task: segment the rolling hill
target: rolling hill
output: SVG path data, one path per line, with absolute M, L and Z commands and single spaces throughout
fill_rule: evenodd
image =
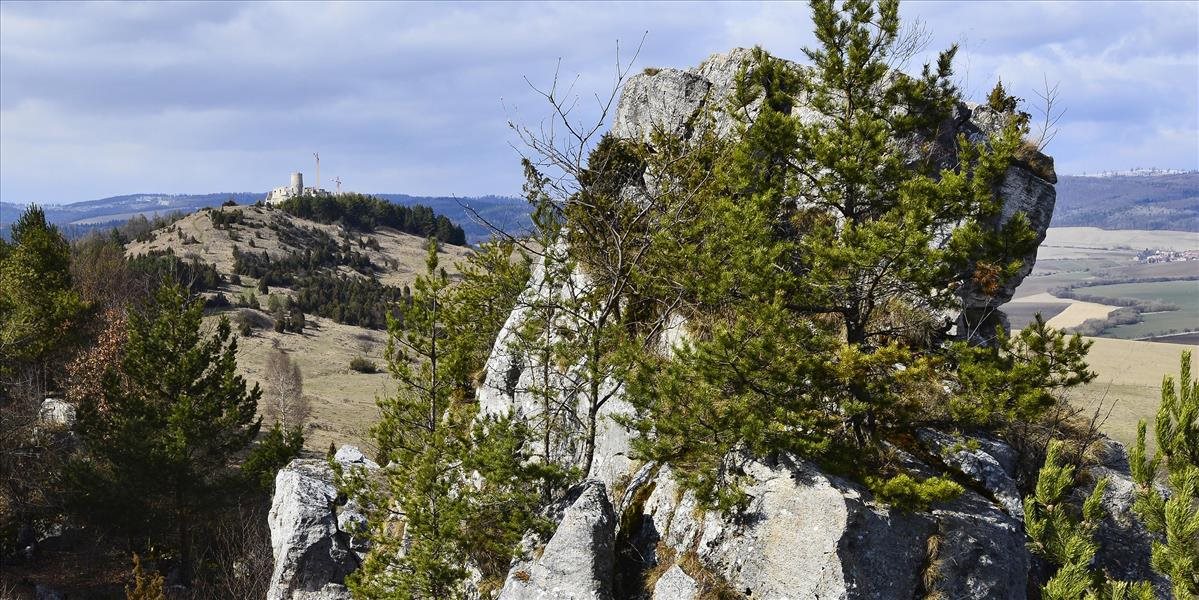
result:
M 1056 186 L 1057 201 L 1052 222 L 1053 227 L 1091 226 L 1106 229 L 1169 230 L 1199 232 L 1199 172 L 1188 172 L 1156 175 L 1076 176 L 1060 176 Z

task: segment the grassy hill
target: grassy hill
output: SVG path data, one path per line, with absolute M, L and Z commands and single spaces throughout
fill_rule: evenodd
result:
M 240 206 L 203 209 L 153 232 L 148 241 L 129 243 L 126 251 L 129 256 L 168 251 L 187 260 L 196 260 L 214 265 L 226 281 L 219 291 L 231 300 L 257 291 L 258 279 L 243 275 L 234 278 L 234 248 L 246 253 L 263 253 L 275 260 L 306 252 L 313 239 L 327 237 L 346 243 L 369 260 L 375 269 L 367 274 L 344 265 L 322 269 L 349 278 L 375 281 L 395 289 L 411 283 L 425 268 L 425 239 L 382 227 L 370 233 L 345 231 L 337 226 L 303 220 L 271 207 Z M 367 428 L 379 418 L 374 401 L 377 395 L 388 393 L 391 378 L 387 373 L 362 373 L 349 369 L 350 360 L 361 356 L 383 367 L 387 332 L 340 322 L 308 313 L 303 333 L 277 332 L 268 327 L 257 328 L 239 340 L 238 365 L 240 373 L 251 382 L 262 383 L 268 351 L 276 347 L 284 349 L 299 363 L 304 375 L 304 390 L 313 410 L 305 435 L 307 448 L 321 452 L 331 443 L 354 443 L 368 448 Z M 269 324 L 271 318 L 266 308 L 270 296 L 295 298 L 298 292 L 294 287 L 272 284 L 260 299 L 263 310 L 235 306 L 211 308 L 207 319 L 212 323 L 223 316 L 237 322 L 243 315 Z M 466 247 L 441 246 L 441 262 L 452 276 L 456 271 L 454 265 L 470 254 Z

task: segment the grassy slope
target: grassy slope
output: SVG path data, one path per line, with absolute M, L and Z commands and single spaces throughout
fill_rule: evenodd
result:
M 1098 408 L 1106 418 L 1103 429 L 1108 435 L 1128 445 L 1135 440 L 1136 427 L 1138 419 L 1147 419 L 1150 432 L 1160 399 L 1160 387 L 1164 376 L 1171 375 L 1177 378 L 1181 352 L 1187 349 L 1192 350 L 1192 368 L 1199 371 L 1199 346 L 1101 338 L 1087 338 L 1093 342 L 1088 362 L 1098 376 L 1095 380 L 1072 394 L 1071 401 L 1091 413 Z
M 362 354 L 384 368 L 383 354 L 386 344 L 386 332 L 339 324 L 330 320 L 308 315 L 304 334 L 256 330 L 252 336 L 239 340 L 238 363 L 240 372 L 252 382 L 260 382 L 268 351 L 277 344 L 298 361 L 304 376 L 304 389 L 314 411 L 306 433 L 305 447 L 322 453 L 331 444 L 353 443 L 368 450 L 368 429 L 378 418 L 375 397 L 394 389 L 388 374 L 361 374 L 348 369 L 351 358 Z M 338 228 L 292 217 L 278 210 L 241 206 L 246 223 L 231 225 L 230 230 L 214 229 L 206 212 L 190 215 L 177 222 L 179 233 L 159 229 L 151 241 L 130 244 L 126 252 L 131 255 L 170 248 L 179 256 L 195 255 L 227 275 L 232 273 L 232 250 L 235 243 L 244 251 L 263 251 L 276 256 L 295 249 L 282 243 L 276 233 L 264 225 L 273 219 L 283 227 L 316 227 L 338 238 Z M 355 234 L 360 238 L 375 238 L 381 250 L 355 249 L 369 255 L 372 261 L 385 269 L 378 277 L 383 283 L 399 286 L 411 283 L 425 268 L 424 239 L 383 228 L 373 234 Z M 444 245 L 440 263 L 452 274 L 456 272 L 454 264 L 469 255 L 469 249 Z M 254 288 L 257 282 L 251 277 L 242 277 L 243 286 L 226 285 L 222 291 L 231 299 Z M 237 308 L 211 314 L 210 323 L 222 315 L 233 319 Z M 289 293 L 285 288 L 271 287 L 271 294 Z M 241 241 L 230 239 L 231 229 Z M 192 236 L 198 243 L 183 243 Z M 248 247 L 249 239 L 254 239 L 255 248 Z M 264 308 L 267 300 L 264 296 L 260 300 Z M 234 208 L 213 209 L 230 211 Z M 346 273 L 355 273 L 343 267 Z

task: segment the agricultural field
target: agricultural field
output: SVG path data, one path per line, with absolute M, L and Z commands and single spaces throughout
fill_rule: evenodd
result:
M 1163 378 L 1168 375 L 1177 379 L 1183 350 L 1192 351 L 1192 370 L 1199 370 L 1199 346 L 1101 338 L 1086 338 L 1093 343 L 1088 358 L 1089 367 L 1097 373 L 1096 380 L 1073 391 L 1069 398 L 1072 404 L 1084 410 L 1087 417 L 1098 415 L 1102 432 L 1123 443 L 1131 444 L 1135 441 L 1137 421 L 1144 419 L 1150 423 L 1150 430 L 1160 402 L 1160 391 Z
M 1104 332 L 1104 337 L 1127 339 L 1138 339 L 1168 333 L 1192 332 L 1199 330 L 1199 279 L 1192 280 L 1088 286 L 1077 290 L 1084 293 L 1113 298 L 1132 298 L 1144 300 L 1158 300 L 1177 305 L 1179 310 L 1142 313 L 1143 322 L 1115 327 Z
M 1166 333 L 1199 330 L 1199 261 L 1142 264 L 1136 260 L 1138 252 L 1145 249 L 1172 250 L 1199 249 L 1199 233 L 1156 231 L 1110 231 L 1087 227 L 1049 228 L 1033 270 L 1016 291 L 1012 301 L 1003 308 L 1015 328 L 1024 327 L 1038 311 L 1056 327 L 1075 327 L 1090 319 L 1100 319 L 1119 307 L 1114 303 L 1101 302 L 1098 298 L 1088 298 L 1089 302 L 1054 296 L 1052 291 L 1072 287 L 1076 293 L 1099 297 L 1167 301 L 1180 306 L 1185 310 L 1143 314 L 1143 322 L 1113 327 L 1098 334 L 1103 337 L 1130 339 L 1156 337 Z M 1111 283 L 1122 280 L 1152 278 L 1192 279 L 1193 282 Z
M 1012 301 L 1003 307 L 1014 329 L 1027 325 L 1038 312 L 1055 328 L 1076 327 L 1088 319 L 1101 319 L 1120 307 L 1112 303 L 1091 302 L 1053 296 L 1052 290 L 1068 287 L 1089 297 L 1122 298 L 1167 302 L 1178 305 L 1184 310 L 1141 314 L 1144 322 L 1107 329 L 1097 336 L 1086 338 L 1093 343 L 1087 360 L 1098 377 L 1092 382 L 1073 391 L 1069 399 L 1073 404 L 1100 421 L 1103 432 L 1126 444 L 1133 443 L 1139 419 L 1153 420 L 1160 401 L 1160 388 L 1164 375 L 1178 375 L 1181 352 L 1191 349 L 1194 368 L 1199 368 L 1199 333 L 1166 336 L 1156 335 L 1169 331 L 1199 331 L 1199 261 L 1144 264 L 1135 259 L 1142 249 L 1183 250 L 1199 248 L 1199 233 L 1161 231 L 1109 231 L 1086 227 L 1050 228 L 1033 270 L 1017 290 Z M 1136 278 L 1186 278 L 1190 281 L 1111 284 L 1106 281 Z

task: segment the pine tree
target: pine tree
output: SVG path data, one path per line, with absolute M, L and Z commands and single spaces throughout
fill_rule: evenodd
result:
M 1068 501 L 1068 494 L 1074 486 L 1075 468 L 1062 459 L 1063 443 L 1055 440 L 1049 444 L 1044 465 L 1039 472 L 1034 494 L 1024 499 L 1025 523 L 1032 550 L 1045 558 L 1056 568 L 1056 573 L 1042 586 L 1042 597 L 1048 600 L 1094 600 L 1119 598 L 1150 600 L 1155 596 L 1149 582 L 1124 582 L 1112 580 L 1102 573 L 1092 571 L 1091 564 L 1098 549 L 1095 533 L 1104 515 L 1102 500 L 1108 483 L 1106 478 L 1097 481 L 1094 488 L 1083 503 L 1079 518 L 1072 514 L 1073 508 Z
M 379 462 L 388 465 L 385 484 L 376 488 L 360 477 L 350 477 L 348 487 L 374 507 L 367 533 L 374 544 L 362 566 L 348 582 L 355 595 L 372 598 L 452 598 L 464 595 L 462 583 L 467 574 L 462 559 L 467 550 L 461 544 L 460 525 L 466 515 L 467 499 L 458 487 L 461 482 L 462 428 L 461 411 L 451 404 L 454 382 L 447 359 L 446 310 L 450 282 L 439 263 L 436 240 L 430 239 L 425 274 L 415 280 L 412 301 L 405 311 L 403 327 L 394 319 L 389 320 L 388 367 L 400 387 L 395 397 L 378 400 L 382 416 L 372 431 L 379 447 Z M 397 536 L 388 522 L 403 522 L 403 536 Z M 400 512 L 392 513 L 393 502 Z
M 1170 375 L 1164 378 L 1161 390 L 1161 402 L 1156 416 L 1155 431 L 1158 448 L 1152 459 L 1148 458 L 1146 450 L 1146 423 L 1142 420 L 1138 425 L 1137 441 L 1130 455 L 1130 464 L 1137 487 L 1134 508 L 1149 530 L 1159 536 L 1152 546 L 1152 565 L 1155 570 L 1170 578 L 1174 597 L 1180 599 L 1199 598 L 1199 380 L 1193 379 L 1191 371 L 1191 351 L 1183 351 L 1178 384 Z M 1156 480 L 1163 468 L 1169 493 L 1164 495 L 1156 486 Z
M 676 226 L 654 236 L 625 305 L 651 304 L 640 293 L 684 316 L 691 334 L 680 349 L 640 355 L 630 397 L 639 410 L 637 450 L 644 458 L 669 462 L 686 485 L 722 505 L 736 499 L 734 449 L 758 456 L 784 450 L 839 465 L 859 475 L 903 476 L 887 463 L 881 442 L 924 421 L 993 427 L 1039 416 L 1058 399 L 1057 390 L 1087 381 L 1084 343 L 1044 329 L 992 340 L 992 352 L 947 343 L 951 324 L 943 316 L 962 310 L 962 292 L 995 295 L 1037 242 L 1026 216 L 1018 214 L 997 228 L 1002 201 L 998 185 L 1012 164 L 1021 132 L 1012 122 L 983 144 L 957 138 L 956 160 L 949 165 L 927 150 L 961 96 L 951 83 L 954 47 L 942 53 L 916 77 L 893 72 L 891 66 L 904 58 L 896 1 L 850 0 L 841 4 L 820 0 L 811 3 L 819 47 L 805 50 L 812 67 L 796 67 L 756 49 L 739 73 L 724 113 L 738 125 L 731 140 L 718 140 L 709 124 L 715 115 L 698 115 L 688 141 L 655 133 L 647 170 L 662 184 L 633 206 L 679 216 Z M 996 382 L 1015 366 L 1027 379 L 1013 391 Z M 989 393 L 987 410 L 974 406 L 979 391 Z M 803 98 L 805 111 L 794 111 L 796 98 Z M 968 363 L 972 371 L 958 374 L 957 366 Z
M 87 305 L 72 287 L 69 245 L 56 226 L 49 224 L 41 208 L 32 205 L 11 225 L 12 245 L 4 244 L 0 256 L 0 381 L 7 383 L 21 370 L 33 369 L 25 374 L 40 392 L 45 392 L 52 374 L 47 362 L 53 353 L 64 354 L 66 343 L 79 333 L 72 326 L 72 322 L 80 316 Z
M 341 472 L 341 486 L 369 509 L 366 534 L 373 542 L 372 550 L 348 583 L 356 596 L 371 598 L 456 598 L 465 595 L 464 581 L 470 566 L 479 570 L 485 587 L 501 583 L 523 533 L 541 523 L 536 514 L 542 478 L 548 476 L 545 468 L 529 460 L 528 431 L 522 420 L 506 415 L 475 419 L 474 374 L 482 368 L 487 352 L 527 275 L 527 266 L 510 262 L 510 247 L 493 246 L 469 266 L 463 288 L 453 288 L 439 264 L 436 241 L 430 240 L 426 272 L 415 281 L 403 324 L 393 318 L 389 323 L 388 367 L 400 387 L 395 397 L 379 400 L 382 417 L 372 433 L 380 449 L 379 462 L 385 464 L 384 481 L 377 483 L 361 471 Z
M 72 465 L 71 478 L 80 494 L 76 501 L 87 517 L 118 526 L 133 539 L 141 535 L 170 544 L 178 551 L 182 580 L 188 582 L 192 568 L 192 530 L 202 524 L 204 516 L 220 507 L 224 498 L 240 481 L 232 462 L 258 434 L 261 420 L 255 416 L 260 391 L 256 385 L 251 390 L 236 372 L 236 347 L 228 320 L 222 319 L 210 337 L 202 332 L 203 299 L 188 300 L 179 284 L 163 283 L 146 315 L 131 310 L 128 317 L 128 335 L 120 365 L 105 375 L 103 396 L 84 400 L 80 408 L 79 431 L 87 447 L 87 456 Z M 170 539 L 168 524 L 175 526 L 174 539 Z

